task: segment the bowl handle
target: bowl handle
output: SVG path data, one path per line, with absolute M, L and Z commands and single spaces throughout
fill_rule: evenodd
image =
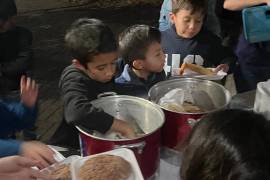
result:
M 117 95 L 117 93 L 115 92 L 103 92 L 105 93 L 101 93 L 97 95 L 98 100 L 99 99 L 103 97 L 112 96 Z

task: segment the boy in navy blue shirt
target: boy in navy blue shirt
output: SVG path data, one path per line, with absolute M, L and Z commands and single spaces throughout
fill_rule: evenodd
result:
M 170 29 L 162 32 L 162 47 L 164 51 L 167 56 L 167 65 L 165 69 L 168 73 L 172 72 L 172 68 L 179 68 L 182 63 L 191 63 L 200 65 L 206 67 L 216 67 L 215 71 L 223 70 L 227 73 L 234 63 L 235 57 L 231 50 L 227 48 L 222 46 L 219 38 L 203 27 L 205 16 L 207 12 L 207 1 L 203 0 L 172 0 L 172 12 L 170 15 L 171 20 L 173 24 Z
M 120 56 L 125 64 L 124 69 L 122 73 L 119 77 L 114 80 L 120 86 L 123 93 L 130 95 L 146 98 L 149 88 L 159 81 L 165 80 L 165 74 L 163 69 L 165 61 L 165 56 L 161 47 L 161 36 L 160 31 L 156 28 L 145 25 L 135 25 L 128 28 L 121 33 L 119 39 L 119 44 Z

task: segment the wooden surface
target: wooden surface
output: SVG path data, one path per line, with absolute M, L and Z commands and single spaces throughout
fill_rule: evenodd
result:
M 62 118 L 63 107 L 60 98 L 59 91 L 57 87 L 58 82 L 57 81 L 53 81 L 50 83 L 45 83 L 40 85 L 40 98 L 38 103 L 39 105 L 39 112 L 37 121 L 36 126 L 37 127 L 36 132 L 39 137 L 40 140 L 45 142 L 49 140 L 49 139 L 53 134 L 58 126 Z

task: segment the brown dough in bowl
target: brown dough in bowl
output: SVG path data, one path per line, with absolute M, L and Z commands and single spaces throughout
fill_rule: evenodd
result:
M 127 180 L 129 177 L 131 173 L 131 165 L 126 160 L 121 157 L 113 155 L 98 155 L 98 156 L 88 159 L 81 167 L 79 171 L 79 180 Z

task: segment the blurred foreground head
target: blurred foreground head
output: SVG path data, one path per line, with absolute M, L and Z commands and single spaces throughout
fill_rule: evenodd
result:
M 184 180 L 268 180 L 270 176 L 270 122 L 266 120 L 263 116 L 251 112 L 240 110 L 223 110 L 205 116 L 201 121 L 196 124 L 187 140 L 183 155 L 183 160 L 181 170 L 181 179 Z

